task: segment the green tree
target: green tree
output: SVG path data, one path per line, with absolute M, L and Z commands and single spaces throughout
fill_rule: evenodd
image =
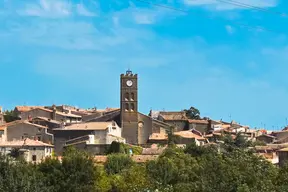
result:
M 7 110 L 5 111 L 4 112 L 4 118 L 5 122 L 9 123 L 10 122 L 17 120 L 19 120 L 19 119 L 15 114 L 13 110 Z
M 54 159 L 48 158 L 46 159 L 38 165 L 38 171 L 43 174 L 42 180 L 44 183 L 46 187 L 46 190 L 50 192 L 56 192 L 61 191 L 62 187 L 64 187 L 63 184 L 63 180 L 65 180 L 65 175 L 64 177 L 63 171 L 64 171 L 61 163 L 58 159 L 52 158 Z
M 191 107 L 188 109 L 183 110 L 185 111 L 186 115 L 189 119 L 201 119 L 200 115 L 200 111 L 196 108 L 195 107 Z
M 107 156 L 107 160 L 104 166 L 108 174 L 117 174 L 126 169 L 130 167 L 134 164 L 132 160 L 129 155 L 123 154 L 112 154 Z
M 62 188 L 64 190 L 67 192 L 90 192 L 95 190 L 96 182 L 96 172 L 95 163 L 93 157 L 91 156 L 87 153 L 83 151 L 76 150 L 75 148 L 67 148 L 63 155 L 62 162 L 62 167 L 64 179 L 63 181 Z

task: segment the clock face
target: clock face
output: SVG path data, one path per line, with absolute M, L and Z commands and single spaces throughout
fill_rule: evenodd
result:
M 129 87 L 131 87 L 133 84 L 134 83 L 130 80 L 127 80 L 126 85 Z

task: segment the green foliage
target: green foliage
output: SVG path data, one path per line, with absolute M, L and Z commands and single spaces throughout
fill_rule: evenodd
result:
M 16 159 L 20 158 L 20 148 L 12 148 L 10 154 L 9 155 L 14 158 Z
M 10 122 L 17 120 L 19 120 L 19 118 L 15 115 L 13 110 L 7 110 L 5 111 L 4 112 L 4 118 L 5 122 L 9 123 Z
M 92 157 L 85 152 L 79 151 L 74 148 L 67 148 L 63 155 L 62 162 L 57 159 L 52 158 L 48 158 L 39 164 L 35 165 L 16 160 L 9 156 L 0 156 L 0 192 L 59 192 L 63 191 L 72 192 L 143 192 L 151 191 L 168 192 L 213 192 L 217 191 L 234 192 L 277 192 L 288 191 L 288 164 L 280 168 L 276 167 L 261 157 L 256 156 L 245 148 L 245 142 L 232 140 L 227 136 L 225 140 L 223 153 L 214 145 L 198 147 L 194 142 L 183 149 L 172 146 L 168 148 L 155 160 L 147 162 L 143 164 L 135 164 L 128 154 L 114 153 L 109 155 L 105 165 L 96 165 Z M 232 150 L 227 150 L 227 146 L 230 146 Z
M 129 155 L 122 154 L 118 153 L 120 154 L 114 154 L 108 155 L 107 160 L 105 164 L 105 168 L 108 174 L 115 174 L 119 173 L 125 169 L 126 169 L 133 165 L 133 162 Z
M 134 155 L 138 155 L 142 154 L 143 148 L 139 146 L 132 145 L 121 143 L 114 141 L 113 141 L 110 146 L 107 152 L 107 154 L 120 153 L 125 154 L 129 154 L 129 151 L 131 148 Z
M 94 190 L 95 189 L 95 185 L 96 171 L 94 164 L 94 160 L 92 156 L 91 156 L 85 152 L 79 151 L 74 148 L 67 148 L 63 155 L 62 162 L 62 170 L 65 180 L 64 180 L 62 188 L 64 188 L 66 192 L 79 192 L 77 191 L 85 192 L 89 192 Z
M 256 140 L 256 141 L 251 143 L 251 146 L 255 147 L 256 146 L 267 146 L 267 144 L 263 141 Z
M 200 111 L 196 108 L 195 107 L 191 107 L 188 109 L 183 110 L 185 111 L 186 115 L 189 119 L 201 119 L 200 115 Z

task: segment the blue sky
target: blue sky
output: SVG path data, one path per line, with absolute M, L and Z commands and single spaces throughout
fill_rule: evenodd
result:
M 83 107 L 95 107 L 102 108 L 119 106 L 119 75 L 129 67 L 139 75 L 139 106 L 141 112 L 148 113 L 151 108 L 155 110 L 179 110 L 193 106 L 200 109 L 202 116 L 208 116 L 214 119 L 230 120 L 229 114 L 237 122 L 252 126 L 264 126 L 269 129 L 275 129 L 284 126 L 288 104 L 287 100 L 288 96 L 288 49 L 287 44 L 288 18 L 262 11 L 257 11 L 210 0 L 158 0 L 150 1 L 188 10 L 184 13 L 152 6 L 133 0 L 77 0 L 24 0 L 2 0 L 0 4 L 0 63 L 1 77 L 0 105 L 7 109 L 12 108 L 16 105 L 37 105 L 68 104 Z M 280 12 L 285 12 L 288 2 L 273 0 L 242 0 L 242 2 Z M 241 27 L 238 23 L 267 28 L 276 32 L 266 31 Z

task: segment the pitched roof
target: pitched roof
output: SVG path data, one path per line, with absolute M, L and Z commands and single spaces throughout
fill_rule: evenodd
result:
M 180 131 L 178 132 L 174 132 L 174 135 L 177 135 L 184 138 L 194 138 L 198 140 L 206 140 L 205 138 L 193 133 L 192 131 Z
M 45 121 L 57 124 L 61 124 L 61 122 L 47 118 L 48 117 L 42 117 L 38 116 L 34 118 L 33 117 L 33 121 L 35 119 L 39 119 Z
M 168 135 L 163 133 L 153 133 L 149 136 L 149 140 L 167 140 L 168 139 Z
M 29 111 L 33 109 L 40 108 L 45 108 L 42 106 L 17 106 L 14 108 L 20 112 L 25 112 Z
M 44 128 L 46 129 L 47 127 L 41 125 L 30 123 L 29 121 L 25 120 L 16 120 L 18 121 L 14 121 L 1 125 L 0 124 L 0 128 L 4 129 L 4 128 L 15 125 L 20 124 L 26 124 L 35 126 L 40 128 Z
M 111 108 L 107 107 L 106 109 L 98 109 L 95 111 L 100 112 L 110 112 L 120 110 L 120 108 Z
M 284 148 L 278 151 L 282 152 L 288 152 L 288 148 Z
M 169 121 L 170 120 L 187 120 L 187 119 L 186 115 L 184 111 L 170 112 L 172 111 L 168 112 L 161 111 L 159 114 L 159 116 L 160 116 L 165 120 Z
M 35 140 L 33 140 L 28 138 L 23 140 L 7 141 L 0 141 L 0 146 L 3 147 L 14 147 L 31 146 L 36 146 L 34 147 L 38 146 L 40 147 L 41 146 L 48 146 L 53 147 L 53 145 L 48 144 L 41 141 Z
M 273 138 L 273 139 L 277 137 L 271 135 L 265 134 L 263 134 L 256 137 L 257 138 L 262 137 L 266 137 Z
M 192 119 L 188 119 L 188 122 L 192 124 L 192 123 L 201 124 L 209 124 L 209 121 L 207 120 L 200 120 Z
M 74 124 L 67 126 L 66 126 L 63 128 L 57 128 L 53 130 L 105 130 L 113 123 L 111 122 L 87 122 L 85 123 Z M 115 123 L 116 125 L 116 122 Z
M 65 113 L 57 111 L 56 110 L 56 114 L 60 115 L 61 116 L 68 117 L 81 118 L 82 116 L 77 115 L 70 113 Z M 44 108 L 42 107 L 37 107 L 32 109 L 31 109 L 27 111 L 26 112 L 34 110 L 41 110 L 52 113 L 53 111 L 54 110 Z

